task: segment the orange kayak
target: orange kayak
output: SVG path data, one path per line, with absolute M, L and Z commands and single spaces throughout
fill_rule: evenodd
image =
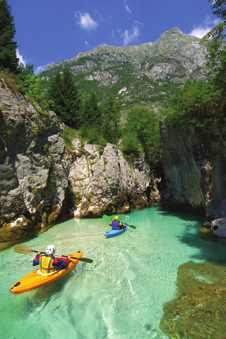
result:
M 9 289 L 11 293 L 16 294 L 34 289 L 41 287 L 50 283 L 56 280 L 70 272 L 76 265 L 79 261 L 75 259 L 70 259 L 68 265 L 64 268 L 48 275 L 40 275 L 40 273 L 39 269 L 36 269 L 26 275 L 19 280 L 15 283 Z M 74 258 L 75 257 L 77 258 L 81 258 L 83 254 L 83 252 L 79 251 L 80 252 L 69 253 L 72 254 Z

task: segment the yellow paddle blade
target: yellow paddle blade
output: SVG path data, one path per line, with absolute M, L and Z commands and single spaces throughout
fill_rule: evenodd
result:
M 15 252 L 25 254 L 32 252 L 33 252 L 33 249 L 31 247 L 24 245 L 17 244 L 16 246 L 15 244 L 14 250 Z

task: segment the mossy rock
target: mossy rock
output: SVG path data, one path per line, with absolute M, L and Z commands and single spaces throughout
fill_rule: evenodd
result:
M 199 233 L 207 234 L 208 232 L 208 234 L 212 232 L 211 231 L 209 228 L 204 227 L 200 227 L 198 230 Z
M 202 339 L 221 339 L 225 338 L 226 328 L 225 297 L 226 275 L 226 265 L 208 262 L 200 263 L 188 262 L 179 267 L 177 279 L 178 294 L 176 298 L 164 305 L 164 315 L 160 323 L 161 330 L 169 336 L 169 338 L 178 339 L 191 339 L 195 338 Z

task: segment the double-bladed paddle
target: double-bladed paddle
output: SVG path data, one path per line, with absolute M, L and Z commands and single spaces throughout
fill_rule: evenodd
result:
M 109 216 L 105 215 L 103 215 L 103 218 L 106 219 L 111 219 Z M 136 226 L 132 225 L 130 225 L 128 224 L 129 227 L 133 229 L 136 229 Z
M 38 252 L 37 250 L 33 250 L 31 247 L 24 245 L 17 244 L 16 246 L 15 244 L 14 250 L 15 252 L 25 254 L 32 252 Z M 92 263 L 94 261 L 91 259 L 87 258 L 83 258 L 69 257 L 73 259 L 74 259 L 88 263 Z M 47 253 L 45 252 L 40 252 L 45 255 Z M 62 257 L 67 257 L 67 255 L 62 255 Z

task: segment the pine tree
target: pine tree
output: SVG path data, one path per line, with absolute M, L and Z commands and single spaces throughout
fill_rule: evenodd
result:
M 225 53 L 224 49 L 222 49 L 222 45 L 224 37 L 224 22 L 223 22 L 226 13 L 224 5 L 225 1 L 223 0 L 207 0 L 211 3 L 211 7 L 213 11 L 213 13 L 219 17 L 221 21 L 206 34 L 201 41 L 206 47 L 208 52 L 206 56 L 207 63 L 206 64 L 207 68 L 212 72 L 218 70 L 219 65 L 221 68 L 222 58 L 222 54 L 226 54 Z
M 217 89 L 222 89 L 225 93 L 226 80 L 225 76 L 226 60 L 226 56 L 224 34 L 224 28 L 226 12 L 225 0 L 207 0 L 211 3 L 211 7 L 213 12 L 221 21 L 205 35 L 201 41 L 207 48 L 206 63 L 207 70 L 214 76 L 212 80 Z
M 100 125 L 101 117 L 101 113 L 100 108 L 98 104 L 98 100 L 95 92 L 93 90 L 90 95 L 87 95 L 86 101 L 84 106 L 83 108 L 83 112 L 82 123 L 88 125 L 94 125 L 98 126 Z
M 64 99 L 62 94 L 63 88 L 63 84 L 60 72 L 58 70 L 55 75 L 50 84 L 50 86 L 48 90 L 47 96 L 49 104 L 49 108 L 53 110 L 56 113 L 60 120 L 62 120 L 63 111 L 64 103 Z
M 120 103 L 117 101 L 113 99 L 115 98 L 111 95 L 102 105 L 101 107 L 102 113 L 102 132 L 104 139 L 111 143 L 114 143 L 119 139 L 120 135 L 119 127 L 120 115 Z
M 59 119 L 63 122 L 68 126 L 75 129 L 78 129 L 80 125 L 79 118 L 79 113 L 81 105 L 77 86 L 76 86 L 73 78 L 73 74 L 67 66 L 63 70 L 63 74 L 58 70 L 50 84 L 47 95 L 49 103 L 49 107 L 58 115 Z
M 77 86 L 76 86 L 73 78 L 73 74 L 68 66 L 66 66 L 63 71 L 63 81 L 62 94 L 64 99 L 63 118 L 64 123 L 68 125 L 69 127 L 73 128 L 78 129 L 79 125 L 79 118 L 78 118 L 80 107 L 80 103 L 78 95 L 78 90 Z
M 11 6 L 8 5 L 6 0 L 0 0 L 0 69 L 7 69 L 11 72 L 15 73 L 17 72 L 18 62 L 19 61 L 16 55 L 17 44 L 13 41 L 15 33 L 15 26 L 13 22 L 13 17 L 11 14 Z

